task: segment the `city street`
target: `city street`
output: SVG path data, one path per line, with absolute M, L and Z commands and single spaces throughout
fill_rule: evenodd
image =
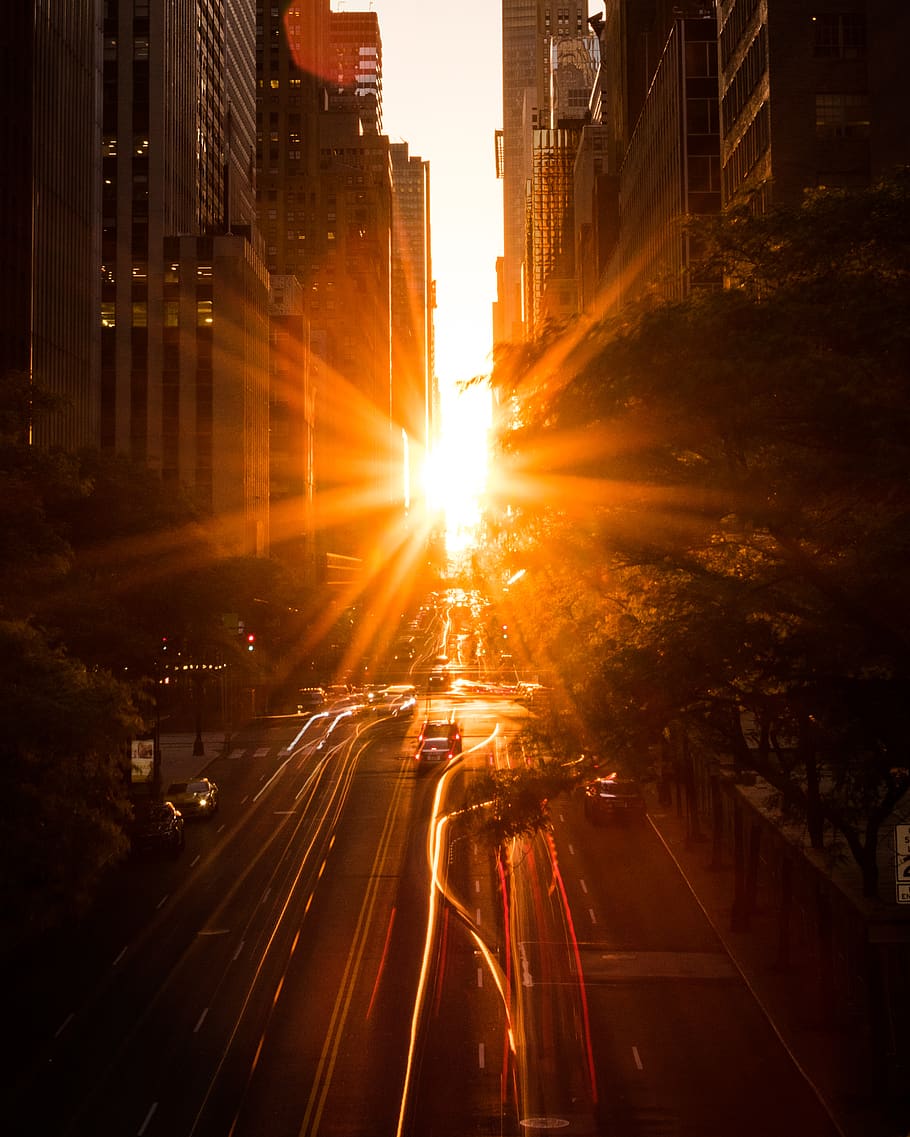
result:
M 554 832 L 514 843 L 508 879 L 498 872 L 490 850 L 458 821 L 471 772 L 513 760 L 508 741 L 527 712 L 509 700 L 477 697 L 457 702 L 466 752 L 448 771 L 417 776 L 410 763 L 416 725 L 356 720 L 336 748 L 291 747 L 301 723 L 293 717 L 241 735 L 206 770 L 222 787 L 220 817 L 193 825 L 180 861 L 125 865 L 104 905 L 50 960 L 36 955 L 13 996 L 25 1028 L 12 1070 L 17 1134 L 250 1134 L 291 1135 L 520 1133 L 555 1127 L 577 1134 L 611 1133 L 629 1137 L 702 1137 L 725 1134 L 836 1137 L 837 1131 L 775 1035 L 650 824 L 608 830 L 586 822 L 575 795 L 554 802 Z

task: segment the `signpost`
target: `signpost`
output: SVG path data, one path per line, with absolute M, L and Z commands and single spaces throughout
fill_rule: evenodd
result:
M 897 903 L 910 904 L 910 824 L 900 824 L 895 826 L 895 864 Z

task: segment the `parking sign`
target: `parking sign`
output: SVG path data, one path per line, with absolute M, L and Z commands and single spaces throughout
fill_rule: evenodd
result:
M 910 904 L 910 824 L 895 825 L 895 871 L 897 902 Z

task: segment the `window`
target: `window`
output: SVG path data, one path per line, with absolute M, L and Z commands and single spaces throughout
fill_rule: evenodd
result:
M 148 327 L 147 310 L 147 301 L 132 301 L 132 327 Z
M 861 13 L 828 13 L 812 16 L 813 54 L 816 58 L 860 58 L 866 54 L 866 28 L 865 15 Z
M 686 107 L 688 134 L 693 135 L 710 135 L 717 134 L 719 130 L 718 109 L 717 100 L 712 98 L 704 99 L 688 99 Z
M 103 301 L 101 305 L 101 323 L 103 328 L 114 328 L 116 325 L 116 306 L 114 301 Z
M 211 326 L 213 323 L 213 301 L 210 299 L 199 299 L 197 302 L 197 326 Z
M 816 94 L 816 135 L 821 138 L 868 138 L 870 129 L 869 98 L 866 94 L 834 94 Z
M 175 300 L 165 300 L 163 308 L 164 324 L 165 327 L 177 327 L 179 324 L 179 302 Z

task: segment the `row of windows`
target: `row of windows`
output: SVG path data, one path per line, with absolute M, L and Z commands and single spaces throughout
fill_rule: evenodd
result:
M 745 32 L 752 20 L 759 5 L 759 0 L 737 0 L 733 7 L 721 33 L 721 64 L 725 72 L 728 67 L 730 59 L 742 39 Z
M 834 58 L 847 59 L 864 57 L 866 50 L 866 22 L 865 15 L 861 13 L 829 13 L 812 16 L 813 54 L 816 58 Z
M 144 300 L 134 300 L 129 304 L 130 326 L 134 328 L 144 328 L 148 326 L 148 302 Z M 198 299 L 196 303 L 196 327 L 211 327 L 214 323 L 214 308 L 212 299 Z M 111 329 L 117 327 L 117 305 L 115 301 L 103 300 L 101 304 L 101 327 Z M 166 299 L 163 303 L 163 327 L 179 327 L 179 301 Z
M 273 91 L 280 89 L 280 80 L 274 78 L 267 81 L 261 78 L 257 79 L 257 86 L 260 90 L 267 87 Z M 287 83 L 291 89 L 300 89 L 302 80 L 299 78 L 290 78 Z
M 868 138 L 870 131 L 870 116 L 869 97 L 865 94 L 828 93 L 816 95 L 816 133 L 819 138 Z
M 729 156 L 723 170 L 723 190 L 725 200 L 731 200 L 761 157 L 766 154 L 770 143 L 770 128 L 768 107 L 765 103 Z
M 767 63 L 767 35 L 766 28 L 762 27 L 758 36 L 754 39 L 728 87 L 723 97 L 723 125 L 725 133 L 729 132 L 765 71 Z

